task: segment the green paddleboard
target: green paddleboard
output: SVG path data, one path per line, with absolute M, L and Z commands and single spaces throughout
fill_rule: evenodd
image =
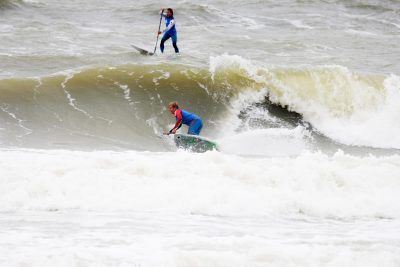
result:
M 182 134 L 175 134 L 174 136 L 174 140 L 177 147 L 181 149 L 189 150 L 189 151 L 201 153 L 212 150 L 218 150 L 217 145 L 216 143 L 204 137 L 194 135 Z

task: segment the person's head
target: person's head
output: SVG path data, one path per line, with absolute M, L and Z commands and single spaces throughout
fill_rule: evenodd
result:
M 171 8 L 167 8 L 167 11 L 166 16 L 169 17 L 173 17 L 173 9 Z
M 168 106 L 168 110 L 173 114 L 175 114 L 175 112 L 178 108 L 179 109 L 178 103 L 174 101 L 175 102 L 170 102 Z

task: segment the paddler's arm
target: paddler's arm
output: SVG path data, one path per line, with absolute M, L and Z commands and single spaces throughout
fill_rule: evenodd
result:
M 159 13 L 161 16 L 162 17 L 166 17 L 166 15 L 164 13 L 164 8 L 161 8 Z M 158 31 L 157 33 L 158 35 L 157 36 L 165 32 L 165 30 L 163 31 Z
M 163 17 L 167 17 L 166 16 L 164 13 L 164 8 L 161 8 L 159 14 L 160 15 Z
M 176 122 L 174 126 L 169 132 L 171 134 L 175 134 L 178 129 L 182 126 L 182 111 L 178 109 L 175 114 L 176 118 Z

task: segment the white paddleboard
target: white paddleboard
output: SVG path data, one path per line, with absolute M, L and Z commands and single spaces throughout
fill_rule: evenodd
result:
M 132 47 L 136 49 L 136 50 L 140 52 L 140 54 L 145 55 L 154 55 L 154 53 L 141 48 L 135 45 L 131 45 Z

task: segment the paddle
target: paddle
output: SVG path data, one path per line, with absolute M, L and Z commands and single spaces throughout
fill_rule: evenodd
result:
M 155 54 L 158 42 L 159 34 L 158 34 L 160 30 L 161 26 L 163 12 L 164 10 L 162 9 L 161 11 L 159 25 L 157 33 L 157 37 L 155 46 L 153 54 Z

